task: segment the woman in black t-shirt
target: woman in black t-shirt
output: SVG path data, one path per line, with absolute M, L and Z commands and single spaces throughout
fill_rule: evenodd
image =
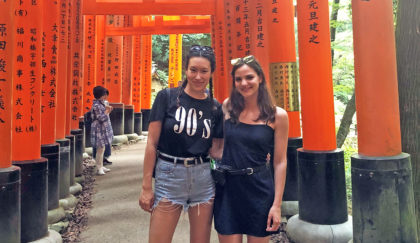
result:
M 214 157 L 221 157 L 221 151 L 223 143 L 223 117 L 221 106 L 212 96 L 212 87 L 211 76 L 215 69 L 215 56 L 212 48 L 205 46 L 192 46 L 186 60 L 186 78 L 181 87 L 162 90 L 158 94 L 152 107 L 148 132 L 148 139 L 145 152 L 142 191 L 139 199 L 139 203 L 142 209 L 151 213 L 151 217 L 149 233 L 149 243 L 160 243 L 171 242 L 178 220 L 183 209 L 189 213 L 191 236 L 191 242 L 210 242 L 210 232 L 211 228 L 215 187 L 210 171 L 210 163 L 209 153 Z M 152 175 L 155 167 L 155 176 L 154 191 L 152 187 Z M 210 83 L 210 92 L 206 87 Z

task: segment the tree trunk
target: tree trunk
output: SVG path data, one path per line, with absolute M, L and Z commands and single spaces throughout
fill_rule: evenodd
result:
M 420 229 L 420 141 L 419 137 L 420 125 L 420 101 L 419 97 L 420 89 L 420 31 L 418 25 L 420 22 L 420 0 L 406 0 L 404 1 L 398 1 L 397 25 L 396 32 L 397 56 L 397 61 L 399 85 L 399 100 L 401 127 L 402 145 L 403 152 L 409 153 L 411 156 L 415 203 L 417 223 L 417 228 Z
M 351 98 L 348 102 L 345 109 L 340 125 L 336 138 L 337 142 L 337 148 L 341 148 L 349 132 L 353 117 L 356 111 L 355 98 L 355 93 L 354 90 Z
M 337 21 L 338 13 L 340 6 L 339 7 L 340 0 L 334 0 L 334 2 L 332 6 L 332 9 L 330 23 L 333 23 Z M 335 40 L 336 36 L 336 25 L 331 25 L 330 30 L 331 42 L 332 44 Z M 334 66 L 334 50 L 332 47 L 331 52 L 332 62 Z

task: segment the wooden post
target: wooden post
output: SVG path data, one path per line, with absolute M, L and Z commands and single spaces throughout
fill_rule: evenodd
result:
M 358 131 L 358 154 L 352 157 L 352 181 L 354 242 L 414 242 L 418 242 L 416 218 L 414 206 L 414 198 L 410 155 L 402 153 L 401 140 L 396 60 L 395 37 L 393 15 L 393 4 L 391 0 L 378 2 L 372 1 L 352 0 L 354 44 L 355 76 L 355 88 Z
M 95 41 L 96 25 L 96 17 L 94 16 L 88 15 L 84 17 L 84 57 L 83 80 L 84 87 L 83 90 L 83 113 L 85 113 L 91 109 L 92 103 L 94 98 L 92 90 L 96 86 L 95 77 L 96 69 L 97 67 L 95 61 L 96 45 Z
M 1 146 L 0 153 L 0 188 L 3 188 L 0 192 L 0 213 L 1 217 L 0 222 L 0 233 L 2 241 L 7 242 L 21 242 L 21 220 L 20 181 L 20 169 L 16 166 L 12 166 L 12 127 L 13 89 L 12 80 L 13 76 L 14 48 L 15 45 L 14 40 L 15 35 L 14 28 L 13 8 L 15 1 L 9 0 L 4 1 L 0 1 L 0 142 Z
M 14 35 L 13 26 L 14 21 L 12 13 L 13 7 L 12 1 L 0 1 L 0 135 L 0 144 L 2 144 L 2 149 L 0 149 L 0 168 L 9 168 L 12 164 L 12 136 L 11 132 L 13 128 L 12 124 L 13 92 L 12 82 L 13 76 L 12 66 L 13 68 L 14 40 Z
M 66 134 L 66 120 L 67 90 L 67 63 L 68 33 L 68 20 L 67 22 L 68 9 L 67 11 L 68 5 L 67 0 L 60 0 L 59 5 L 60 9 L 59 20 L 59 41 L 58 48 L 60 52 L 58 56 L 58 70 L 60 70 L 57 74 L 57 80 L 56 84 L 57 96 L 56 129 L 56 139 L 64 139 Z
M 141 76 L 141 55 L 142 43 L 141 45 L 142 38 L 139 34 L 133 37 L 133 49 L 132 76 L 133 80 L 132 93 L 132 103 L 134 106 L 134 132 L 141 136 L 142 130 L 142 124 L 141 101 L 141 82 L 140 84 Z M 133 16 L 133 27 L 139 27 L 141 24 L 141 16 Z
M 230 77 L 228 74 L 227 55 L 227 44 L 225 36 L 226 32 L 225 4 L 223 0 L 217 0 L 215 4 L 216 4 L 216 13 L 214 16 L 213 33 L 214 31 L 214 44 L 213 46 L 215 51 L 217 67 L 213 76 L 214 78 L 214 82 L 215 98 L 221 102 L 229 96 L 229 85 Z
M 169 75 L 168 80 L 168 87 L 172 88 L 174 87 L 178 87 L 178 82 L 181 81 L 182 73 L 182 34 L 171 34 L 173 35 L 169 35 L 169 67 L 168 71 Z
M 123 47 L 122 49 L 123 53 L 121 62 L 122 70 L 122 102 L 126 105 L 131 105 L 132 103 L 132 78 L 131 74 L 132 62 L 132 43 L 133 38 L 130 34 L 130 36 L 124 36 L 123 39 Z M 133 25 L 133 20 L 131 16 L 123 16 L 124 19 L 123 23 L 124 27 L 129 27 Z
M 42 63 L 41 59 L 42 39 L 42 1 L 14 1 L 12 13 L 15 13 L 15 40 L 13 44 L 15 52 L 14 54 L 13 75 L 14 85 L 15 89 L 13 93 L 12 150 L 12 156 L 13 164 L 18 166 L 22 169 L 21 219 L 22 217 L 21 238 L 21 242 L 30 242 L 46 236 L 48 231 L 47 222 L 48 209 L 47 204 L 48 197 L 47 190 L 47 169 L 48 163 L 47 159 L 41 157 L 41 109 Z M 32 196 L 36 192 L 37 197 Z
M 298 167 L 298 185 L 299 213 L 288 220 L 288 233 L 294 242 L 322 242 L 326 241 L 343 242 L 348 242 L 352 236 L 351 221 L 348 220 L 344 164 L 344 154 L 342 150 L 336 148 L 334 112 L 334 103 L 332 77 L 331 52 L 329 26 L 329 12 L 328 0 L 297 0 L 298 21 L 299 61 L 301 89 L 303 140 L 303 148 L 297 149 Z M 314 226 L 318 230 L 310 230 Z
M 104 37 L 105 31 L 105 16 L 101 15 L 97 15 L 96 18 L 96 24 L 95 33 L 96 31 L 95 40 L 95 57 L 96 55 L 95 64 L 96 62 L 95 81 L 96 85 L 100 85 L 104 87 L 105 87 L 105 65 L 106 67 L 105 60 L 105 35 Z
M 152 58 L 152 36 L 150 35 L 143 35 L 142 38 L 142 49 L 141 53 L 142 55 L 141 68 L 142 66 L 141 72 L 142 76 L 141 83 L 141 108 L 144 109 L 150 109 L 151 107 L 151 74 L 152 62 L 151 64 Z

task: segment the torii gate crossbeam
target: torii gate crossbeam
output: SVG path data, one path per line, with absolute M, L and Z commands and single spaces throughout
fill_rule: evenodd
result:
M 83 3 L 82 13 L 85 15 L 215 15 L 215 0 L 198 0 L 176 1 L 162 1 L 156 2 L 156 0 L 146 0 L 133 2 L 133 0 L 125 2 L 114 0 L 84 0 Z

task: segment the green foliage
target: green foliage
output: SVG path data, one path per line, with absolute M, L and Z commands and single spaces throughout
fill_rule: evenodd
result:
M 169 35 L 152 35 L 152 55 L 153 61 L 156 65 L 156 79 L 162 84 L 167 85 L 168 81 L 169 52 Z M 210 34 L 183 34 L 183 45 L 182 43 L 183 50 L 183 61 L 185 58 L 186 53 L 188 53 L 189 49 L 192 45 L 204 45 L 211 46 L 211 38 Z
M 352 208 L 352 194 L 351 173 L 351 156 L 357 153 L 357 137 L 349 137 L 351 138 L 347 138 L 342 148 L 344 152 L 345 172 L 346 184 L 347 202 L 348 206 L 349 214 L 351 214 Z

